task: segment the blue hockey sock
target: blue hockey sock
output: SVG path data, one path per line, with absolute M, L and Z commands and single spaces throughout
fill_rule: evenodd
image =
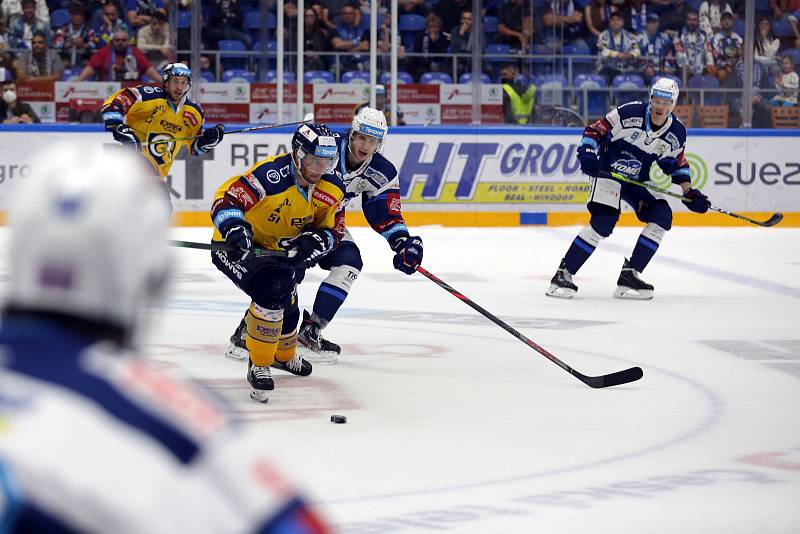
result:
M 333 318 L 347 297 L 347 293 L 340 288 L 334 286 L 323 282 L 320 286 L 316 296 L 313 308 L 313 313 L 324 322 L 321 327 L 326 326 Z
M 659 226 L 653 223 L 649 223 L 643 230 L 635 246 L 630 258 L 630 265 L 637 271 L 641 273 L 651 260 L 658 249 L 665 230 Z

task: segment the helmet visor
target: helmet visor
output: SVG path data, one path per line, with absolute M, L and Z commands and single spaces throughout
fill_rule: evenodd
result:
M 335 169 L 338 161 L 338 155 L 334 150 L 333 157 L 320 156 L 311 154 L 308 154 L 302 158 L 302 166 L 312 172 L 326 174 L 332 173 Z

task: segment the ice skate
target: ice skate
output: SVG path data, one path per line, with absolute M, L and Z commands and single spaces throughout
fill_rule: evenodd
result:
M 312 319 L 308 311 L 304 311 L 303 320 L 298 335 L 298 344 L 297 348 L 298 352 L 304 359 L 314 363 L 327 364 L 334 364 L 338 361 L 341 350 L 340 346 L 323 338 L 321 334 L 319 325 Z
M 565 265 L 565 259 L 562 259 L 557 271 L 551 280 L 551 284 L 549 288 L 546 292 L 547 296 L 562 298 L 572 298 L 579 288 L 572 282 L 572 275 L 567 269 Z
M 648 300 L 653 298 L 654 288 L 653 286 L 645 282 L 639 277 L 639 273 L 631 266 L 629 261 L 626 257 L 617 283 L 618 286 L 614 293 L 613 297 L 620 298 L 642 300 Z
M 269 392 L 274 389 L 274 382 L 271 376 L 270 370 L 268 366 L 258 366 L 248 359 L 248 366 L 247 379 L 251 387 L 250 398 L 256 402 L 267 403 Z
M 295 356 L 290 360 L 286 362 L 282 362 L 275 360 L 271 367 L 291 373 L 298 376 L 307 376 L 311 374 L 312 370 L 312 365 L 301 356 L 295 353 Z
M 244 317 L 231 337 L 230 341 L 225 353 L 225 357 L 239 361 L 245 361 L 249 356 L 249 351 L 246 346 L 246 341 L 247 329 Z

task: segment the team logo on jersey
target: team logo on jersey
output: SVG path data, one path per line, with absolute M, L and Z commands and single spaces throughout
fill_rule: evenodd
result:
M 672 150 L 676 150 L 680 147 L 680 143 L 674 133 L 670 132 L 666 135 L 666 137 L 665 138 L 672 148 Z
M 371 167 L 368 167 L 364 172 L 364 177 L 369 179 L 376 183 L 379 188 L 386 184 L 390 180 L 384 174 L 378 171 Z
M 334 197 L 315 187 L 312 197 L 317 200 L 329 206 L 334 206 L 337 201 Z
M 267 181 L 271 183 L 276 184 L 280 182 L 281 176 L 280 174 L 277 170 L 271 169 L 267 171 L 266 176 Z
M 614 171 L 629 178 L 634 178 L 638 176 L 642 168 L 642 164 L 640 161 L 633 159 L 621 159 L 613 162 L 611 166 Z
M 151 133 L 147 138 L 148 143 L 147 150 L 149 154 L 158 165 L 160 166 L 165 164 L 166 159 L 172 159 L 172 152 L 175 146 L 175 144 L 171 135 L 164 133 Z M 170 141 L 168 142 L 160 142 L 162 141 Z
M 643 119 L 640 117 L 631 117 L 622 120 L 622 126 L 627 128 L 636 127 L 641 127 L 643 124 Z
M 388 210 L 391 215 L 401 215 L 401 202 L 400 197 L 398 193 L 388 193 L 387 196 L 387 204 Z
M 194 114 L 187 110 L 186 109 L 183 113 L 183 118 L 187 119 L 193 126 L 197 126 L 198 122 L 197 119 Z
M 244 185 L 238 185 L 235 183 L 228 189 L 227 193 L 237 199 L 241 203 L 245 210 L 251 208 L 256 202 L 256 201 Z

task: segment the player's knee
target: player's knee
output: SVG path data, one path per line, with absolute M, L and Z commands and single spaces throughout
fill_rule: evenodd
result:
M 598 234 L 603 237 L 609 237 L 613 231 L 619 218 L 619 211 L 607 206 L 599 204 L 595 205 L 593 210 L 590 202 L 590 211 L 591 215 L 590 224 L 591 228 Z
M 295 286 L 294 271 L 290 268 L 265 268 L 255 275 L 251 281 L 249 294 L 254 301 L 261 306 L 270 309 L 284 309 L 290 305 Z
M 354 243 L 348 242 L 344 242 L 335 249 L 329 262 L 332 271 L 336 266 L 348 266 L 358 271 L 361 271 L 363 267 L 363 261 L 359 249 Z
M 341 290 L 348 294 L 353 284 L 360 274 L 360 270 L 354 266 L 348 265 L 341 265 L 331 268 L 330 273 L 324 282 Z
M 283 320 L 283 324 L 281 332 L 281 335 L 289 334 L 294 332 L 296 328 L 299 321 L 300 314 L 298 306 L 295 304 L 289 306 L 285 311 Z
M 640 216 L 642 221 L 655 224 L 667 231 L 671 229 L 673 216 L 672 211 L 666 200 L 660 199 L 645 208 Z

